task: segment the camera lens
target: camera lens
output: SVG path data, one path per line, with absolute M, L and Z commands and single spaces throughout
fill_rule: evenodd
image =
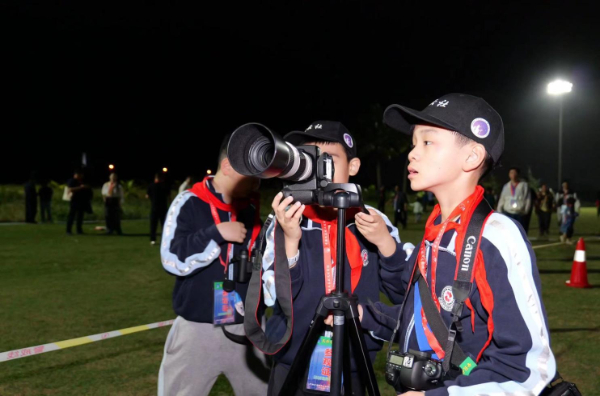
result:
M 266 137 L 262 136 L 251 146 L 248 154 L 249 160 L 249 164 L 256 169 L 257 172 L 263 172 L 271 163 L 273 159 L 274 150 L 272 142 Z
M 248 176 L 253 176 L 266 179 L 276 177 L 293 181 L 303 181 L 309 179 L 313 173 L 313 158 L 298 149 L 262 124 L 250 123 L 241 126 L 233 132 L 227 148 L 228 158 L 232 166 L 238 173 Z

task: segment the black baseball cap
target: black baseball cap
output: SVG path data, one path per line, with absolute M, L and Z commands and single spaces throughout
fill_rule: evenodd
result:
M 316 121 L 312 123 L 303 131 L 293 131 L 284 136 L 284 139 L 294 145 L 300 145 L 311 141 L 312 140 L 317 140 L 340 143 L 345 149 L 348 154 L 348 160 L 357 157 L 357 152 L 356 143 L 346 127 L 341 122 L 324 120 L 322 121 Z
M 433 101 L 422 111 L 418 111 L 395 104 L 391 105 L 384 111 L 383 122 L 395 130 L 411 135 L 415 125 L 420 124 L 432 125 L 460 133 L 478 143 L 482 144 L 493 160 L 494 164 L 497 164 L 504 150 L 504 129 L 501 117 L 486 101 L 481 98 L 465 94 L 454 93 L 445 95 Z

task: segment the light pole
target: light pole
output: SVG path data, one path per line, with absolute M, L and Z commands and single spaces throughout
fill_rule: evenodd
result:
M 573 84 L 569 82 L 562 80 L 558 79 L 548 84 L 547 88 L 547 92 L 549 95 L 558 96 L 559 104 L 559 126 L 558 167 L 558 182 L 557 187 L 560 191 L 562 180 L 562 130 L 563 108 L 563 103 L 562 96 L 563 94 L 571 92 Z

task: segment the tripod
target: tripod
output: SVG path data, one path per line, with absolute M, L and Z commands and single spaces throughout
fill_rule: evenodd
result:
M 303 370 L 317 342 L 325 327 L 324 320 L 332 310 L 334 317 L 332 347 L 332 364 L 330 388 L 330 395 L 337 396 L 342 395 L 342 371 L 344 382 L 344 395 L 351 395 L 350 341 L 357 366 L 362 381 L 371 396 L 380 396 L 374 372 L 366 346 L 359 318 L 357 299 L 356 295 L 350 295 L 343 290 L 345 258 L 345 244 L 346 210 L 351 207 L 362 206 L 360 195 L 352 192 L 343 191 L 341 192 L 329 192 L 330 196 L 327 200 L 333 207 L 338 209 L 337 216 L 337 240 L 336 275 L 335 289 L 329 294 L 322 296 L 308 331 L 290 369 L 279 395 L 284 396 L 293 395 L 303 377 Z

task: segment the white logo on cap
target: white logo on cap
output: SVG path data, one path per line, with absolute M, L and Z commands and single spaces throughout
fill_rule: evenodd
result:
M 313 126 L 311 125 L 304 131 L 306 132 L 312 129 Z
M 438 107 L 446 107 L 449 103 L 449 101 L 447 100 L 443 100 L 441 101 L 438 99 L 434 100 L 429 106 L 433 106 L 435 105 Z
M 322 129 L 322 124 L 316 124 L 315 126 L 314 124 L 314 129 Z M 307 132 L 312 129 L 313 129 L 313 125 L 311 125 L 304 131 Z
M 353 140 L 351 136 L 347 133 L 344 133 L 343 137 L 344 141 L 347 145 L 348 147 L 352 148 L 353 146 Z
M 474 135 L 479 138 L 486 138 L 490 133 L 491 129 L 490 125 L 487 120 L 486 120 L 482 118 L 477 118 L 472 121 L 471 126 L 471 130 Z

